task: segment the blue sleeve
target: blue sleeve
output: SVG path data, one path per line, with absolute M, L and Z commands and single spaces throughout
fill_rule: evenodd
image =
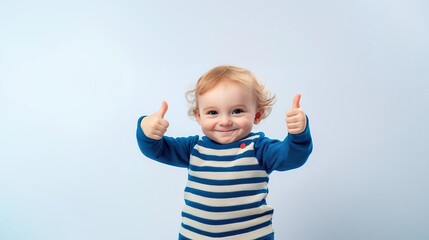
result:
M 255 147 L 257 157 L 263 165 L 268 173 L 270 173 L 275 170 L 280 171 L 284 171 L 300 167 L 306 162 L 313 149 L 313 145 L 311 136 L 310 131 L 308 117 L 306 129 L 302 133 L 296 134 L 290 134 L 282 141 L 274 140 L 264 137 Z
M 145 135 L 140 125 L 144 116 L 139 118 L 137 128 L 136 136 L 138 145 L 142 153 L 147 157 L 162 163 L 174 166 L 187 168 L 189 164 L 189 159 L 191 150 L 194 146 L 198 140 L 198 136 L 175 138 L 165 136 L 159 140 L 155 140 L 150 138 Z

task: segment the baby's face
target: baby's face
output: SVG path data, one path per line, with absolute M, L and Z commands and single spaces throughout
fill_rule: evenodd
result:
M 255 116 L 260 115 L 257 110 L 256 100 L 250 89 L 248 89 L 237 83 L 229 82 L 222 82 L 202 95 L 198 95 L 198 113 L 196 114 L 196 118 L 201 127 L 204 134 L 211 139 L 221 144 L 225 144 L 238 141 L 244 138 L 250 133 L 255 122 Z

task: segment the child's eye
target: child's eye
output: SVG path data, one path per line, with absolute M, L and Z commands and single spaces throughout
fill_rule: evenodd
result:
M 234 109 L 232 113 L 235 114 L 239 114 L 245 112 L 241 109 Z
M 216 115 L 217 113 L 217 111 L 213 110 L 209 111 L 206 113 L 209 115 Z

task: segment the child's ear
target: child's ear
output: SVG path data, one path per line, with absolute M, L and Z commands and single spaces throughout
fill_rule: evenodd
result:
M 198 109 L 194 109 L 196 110 L 193 110 L 194 115 L 198 123 L 201 125 L 201 117 L 199 112 Z
M 265 111 L 265 109 L 263 108 L 261 108 L 256 112 L 254 120 L 254 124 L 256 124 L 260 123 L 263 118 Z

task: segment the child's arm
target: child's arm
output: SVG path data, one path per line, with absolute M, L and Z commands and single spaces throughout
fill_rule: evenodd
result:
M 289 134 L 284 140 L 285 141 L 272 140 L 265 138 L 260 142 L 258 152 L 258 157 L 267 170 L 267 172 L 271 172 L 275 170 L 280 171 L 284 171 L 300 167 L 305 163 L 312 151 L 313 145 L 307 117 L 300 107 L 300 103 L 299 103 L 301 95 L 297 94 L 294 99 L 292 109 L 289 110 L 286 115 L 286 121 Z
M 139 120 L 136 134 L 139 147 L 142 153 L 146 156 L 157 161 L 170 165 L 181 167 L 187 167 L 189 163 L 189 158 L 190 152 L 193 146 L 198 139 L 198 136 L 183 138 L 175 138 L 164 136 L 165 131 L 166 132 L 169 125 L 168 121 L 163 118 L 168 108 L 167 102 L 163 102 L 160 110 L 154 114 L 140 118 Z

